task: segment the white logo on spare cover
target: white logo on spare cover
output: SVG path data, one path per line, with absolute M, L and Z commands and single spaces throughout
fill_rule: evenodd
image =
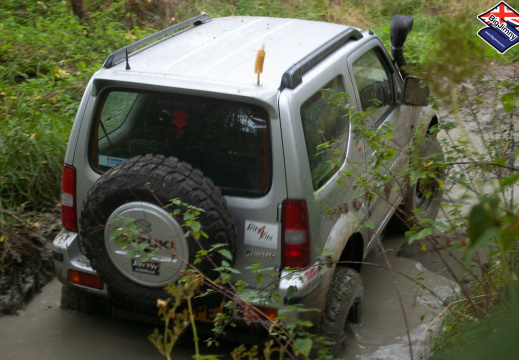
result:
M 259 223 L 247 220 L 245 222 L 245 233 L 244 240 L 245 244 L 250 245 L 265 247 L 271 249 L 277 249 L 278 224 Z

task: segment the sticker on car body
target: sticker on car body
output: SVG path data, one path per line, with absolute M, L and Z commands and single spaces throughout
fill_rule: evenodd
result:
M 278 225 L 276 224 L 254 222 L 246 219 L 245 224 L 245 233 L 244 240 L 245 244 L 250 245 L 259 246 L 271 249 L 276 249 L 278 240 Z
M 99 155 L 99 164 L 100 166 L 113 167 L 121 163 L 126 159 L 109 156 L 103 155 Z

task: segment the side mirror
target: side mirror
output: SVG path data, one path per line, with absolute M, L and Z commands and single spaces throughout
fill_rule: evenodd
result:
M 428 106 L 429 89 L 428 85 L 422 80 L 416 77 L 409 76 L 405 78 L 404 82 L 403 103 L 407 105 L 424 106 Z

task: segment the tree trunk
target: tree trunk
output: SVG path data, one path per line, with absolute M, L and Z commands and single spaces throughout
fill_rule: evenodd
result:
M 73 13 L 81 20 L 83 20 L 88 17 L 84 7 L 84 1 L 82 0 L 70 0 L 71 5 Z

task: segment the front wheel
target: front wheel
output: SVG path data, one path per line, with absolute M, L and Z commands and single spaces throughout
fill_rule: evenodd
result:
M 441 146 L 436 138 L 427 137 L 423 144 L 415 167 L 420 171 L 424 170 L 428 176 L 417 180 L 416 183 L 408 184 L 404 190 L 403 201 L 396 213 L 391 219 L 390 226 L 396 230 L 407 231 L 412 227 L 414 223 L 418 223 L 422 220 L 435 220 L 440 210 L 443 194 L 440 183 L 445 178 L 445 174 L 442 164 L 444 157 Z

